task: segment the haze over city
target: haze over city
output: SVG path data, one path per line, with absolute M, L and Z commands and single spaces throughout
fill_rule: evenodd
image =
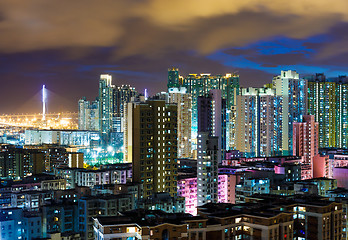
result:
M 112 74 L 115 85 L 130 84 L 141 92 L 146 86 L 150 95 L 166 89 L 168 67 L 175 66 L 179 68 L 181 74 L 208 72 L 214 74 L 230 72 L 239 74 L 241 86 L 252 86 L 259 87 L 268 82 L 283 69 L 297 70 L 302 76 L 319 72 L 323 72 L 328 76 L 346 75 L 348 59 L 348 34 L 346 30 L 348 26 L 348 2 L 339 0 L 329 1 L 282 1 L 234 1 L 216 0 L 213 5 L 210 1 L 166 1 L 160 0 L 138 1 L 92 1 L 46 1 L 42 0 L 22 1 L 0 1 L 0 61 L 1 101 L 0 113 L 40 112 L 40 106 L 38 94 L 43 84 L 52 92 L 47 111 L 76 111 L 78 99 L 83 96 L 94 98 L 97 94 L 99 74 L 104 73 Z

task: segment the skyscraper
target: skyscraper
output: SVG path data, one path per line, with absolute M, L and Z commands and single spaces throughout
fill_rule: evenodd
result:
M 179 70 L 175 68 L 168 69 L 168 87 L 174 87 L 178 85 L 187 89 L 187 93 L 190 93 L 192 97 L 192 127 L 191 135 L 192 139 L 196 139 L 198 130 L 198 119 L 197 100 L 199 96 L 204 96 L 208 94 L 210 90 L 215 89 L 220 89 L 221 91 L 222 98 L 226 100 L 226 107 L 229 112 L 229 121 L 235 120 L 235 107 L 236 96 L 239 91 L 239 76 L 232 74 L 221 75 L 201 74 L 190 74 L 185 77 L 179 76 Z M 228 139 L 232 139 L 234 136 L 234 128 L 235 130 L 234 122 L 230 122 L 227 124 L 226 122 Z
M 311 167 L 313 164 L 313 160 L 316 155 L 318 155 L 318 134 L 319 130 L 318 127 L 318 123 L 314 121 L 314 116 L 310 115 L 305 115 L 302 122 L 293 122 L 293 156 L 304 156 L 304 163 L 309 164 Z M 312 171 L 311 174 L 312 176 Z
M 348 127 L 347 123 L 348 117 L 348 78 L 344 76 L 340 76 L 335 78 L 326 78 L 324 74 L 318 74 L 311 76 L 305 78 L 308 80 L 308 114 L 315 116 L 315 121 L 319 123 L 319 147 L 337 147 L 348 148 Z
M 84 96 L 83 98 L 78 101 L 78 129 L 82 130 L 86 130 L 87 128 L 87 123 L 86 119 L 88 115 L 87 111 L 89 104 L 89 100 L 88 102 Z
M 168 89 L 173 88 L 178 88 L 182 85 L 181 84 L 179 80 L 180 79 L 179 72 L 178 68 L 173 67 L 168 69 L 168 80 L 167 87 Z
M 124 144 L 123 134 L 124 128 L 124 110 L 127 103 L 130 102 L 132 97 L 136 97 L 138 94 L 136 90 L 132 87 L 129 85 L 123 85 L 121 86 L 115 86 L 113 89 L 113 108 L 112 127 L 112 131 L 110 135 L 109 143 L 118 150 L 122 150 L 121 149 Z
M 96 100 L 91 102 L 87 101 L 85 97 L 81 99 L 80 99 L 78 103 L 78 127 L 80 130 L 84 130 L 99 131 L 99 101 L 97 98 Z
M 292 145 L 293 147 L 293 122 L 301 122 L 303 116 L 307 114 L 307 80 L 299 78 L 299 74 L 295 71 L 290 70 L 286 71 L 281 71 L 281 75 L 277 76 L 273 78 L 273 87 L 277 96 L 282 96 L 282 150 L 284 155 L 291 155 L 293 152 Z
M 191 95 L 187 93 L 185 88 L 170 88 L 168 95 L 169 95 L 168 99 L 169 103 L 175 103 L 177 106 L 177 111 L 178 111 L 177 115 L 178 129 L 177 128 L 178 134 L 178 158 L 188 158 L 192 157 L 191 146 L 191 110 L 192 112 L 191 106 L 192 100 Z
M 198 155 L 197 164 L 197 206 L 200 206 L 210 202 L 218 202 L 218 165 L 221 160 L 221 150 L 219 147 L 219 137 L 215 137 L 211 136 L 209 132 L 198 132 L 197 155 Z
M 209 135 L 212 136 L 218 137 L 219 147 L 221 149 L 227 149 L 226 136 L 226 120 L 227 122 L 226 115 L 226 100 L 222 98 L 220 89 L 213 89 L 205 96 L 199 96 L 197 100 L 198 120 L 198 132 L 209 132 Z
M 99 98 L 100 104 L 99 108 L 100 128 L 101 133 L 104 141 L 108 141 L 110 131 L 112 130 L 113 105 L 113 90 L 114 86 L 112 84 L 112 76 L 108 74 L 103 74 L 100 76 L 99 87 Z
M 253 88 L 241 88 L 240 93 L 237 97 L 237 111 L 236 130 L 237 128 L 236 137 L 236 149 L 243 153 L 243 155 L 247 157 L 270 156 L 278 155 L 281 151 L 282 136 L 281 125 L 281 115 L 282 99 L 280 96 L 276 96 L 274 90 L 270 88 Z
M 133 181 L 142 183 L 144 191 L 143 197 L 146 198 L 157 192 L 167 192 L 174 197 L 177 193 L 177 108 L 176 104 L 166 104 L 164 100 L 149 100 L 146 102 L 134 102 L 128 103 L 127 110 L 127 130 L 124 137 L 127 138 L 127 158 L 133 162 Z
M 119 86 L 114 87 L 113 92 L 113 110 L 114 116 L 119 117 L 123 117 L 124 115 L 124 105 L 131 101 L 131 98 L 137 96 L 138 94 L 134 87 L 132 87 L 129 85 L 123 85 L 119 87 Z

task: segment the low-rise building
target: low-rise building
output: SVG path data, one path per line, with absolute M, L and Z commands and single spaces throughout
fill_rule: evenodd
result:
M 155 193 L 147 198 L 143 198 L 138 201 L 138 207 L 143 209 L 150 210 L 161 210 L 170 213 L 181 213 L 185 212 L 185 199 L 182 197 L 172 197 L 169 193 L 163 192 L 159 192 L 161 193 Z
M 236 203 L 241 203 L 245 202 L 245 197 L 250 196 L 256 194 L 269 194 L 270 192 L 270 180 L 268 179 L 257 178 L 253 178 L 251 179 L 242 179 L 240 183 L 236 185 Z
M 69 200 L 63 201 L 52 201 L 48 204 L 42 207 L 43 231 L 44 238 L 50 234 L 53 234 L 58 232 L 60 233 L 79 232 L 78 225 L 78 221 L 79 217 L 78 212 L 78 204 L 73 202 Z
M 22 208 L 29 211 L 39 211 L 42 206 L 48 201 L 52 200 L 54 197 L 53 191 L 41 190 L 23 190 L 25 191 L 13 192 L 11 194 L 11 207 L 15 207 Z
M 133 201 L 131 201 L 132 196 L 127 194 L 128 195 L 122 194 L 116 195 L 109 195 L 89 196 L 83 197 L 78 200 L 79 222 L 79 230 L 81 237 L 81 239 L 85 240 L 89 240 L 94 239 L 93 226 L 93 217 L 102 216 L 116 216 L 120 211 L 124 211 L 131 210 L 135 208 L 132 204 Z
M 193 175 L 188 175 L 190 176 L 180 177 L 178 179 L 178 196 L 183 197 L 185 200 L 185 212 L 193 215 L 197 215 L 197 177 Z
M 314 178 L 296 182 L 294 185 L 295 194 L 316 194 L 322 196 L 327 196 L 328 192 L 329 191 L 337 188 L 337 182 L 335 179 L 331 179 L 323 177 L 319 178 Z
M 171 239 L 184 240 L 188 239 L 187 232 L 187 226 L 186 219 L 194 219 L 192 216 L 184 214 L 167 213 L 157 210 L 151 210 L 153 211 L 139 209 L 129 212 L 124 212 L 121 216 L 113 217 L 100 217 L 94 218 L 94 224 L 95 240 L 100 239 L 160 239 L 167 240 Z
M 103 168 L 95 170 L 91 170 L 82 168 L 59 168 L 55 169 L 55 175 L 66 179 L 67 184 L 67 188 L 75 188 L 75 186 L 83 186 L 92 187 L 96 185 L 111 184 L 124 184 L 131 180 L 132 174 L 132 168 L 130 164 L 126 163 L 127 164 L 119 164 L 111 168 Z
M 4 208 L 6 209 L 1 209 L 0 214 L 0 238 L 3 239 L 33 239 L 42 237 L 42 222 L 41 215 L 37 212 L 24 211 L 23 209 L 19 208 Z
M 324 240 L 335 239 L 341 239 L 342 233 L 342 204 L 329 201 L 316 197 L 297 196 L 287 197 L 281 197 L 272 195 L 256 195 L 248 198 L 248 203 L 236 205 L 223 203 L 209 203 L 198 207 L 198 216 L 194 217 L 188 214 L 171 214 L 160 211 L 135 210 L 130 212 L 123 212 L 120 216 L 112 217 L 98 217 L 94 218 L 94 224 L 95 240 L 106 239 L 168 239 L 195 240 L 200 239 L 204 240 L 213 239 L 253 239 L 257 240 L 266 239 L 278 240 L 293 239 L 320 239 Z

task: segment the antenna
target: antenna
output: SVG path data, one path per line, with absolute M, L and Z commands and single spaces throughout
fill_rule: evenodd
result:
M 45 85 L 43 85 L 42 90 L 42 109 L 43 107 L 42 112 L 42 121 L 45 121 L 46 119 L 46 90 Z
M 145 89 L 144 94 L 145 100 L 147 100 L 148 96 L 147 89 Z

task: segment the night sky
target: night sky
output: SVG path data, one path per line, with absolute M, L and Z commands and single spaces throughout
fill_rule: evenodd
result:
M 168 67 L 175 66 L 179 68 L 181 74 L 208 72 L 214 74 L 230 72 L 239 73 L 241 85 L 259 87 L 268 82 L 282 70 L 292 69 L 298 71 L 302 76 L 323 71 L 327 76 L 348 75 L 348 1 L 344 0 L 276 0 L 177 0 L 173 1 L 161 0 L 92 0 L 1 0 L 0 5 L 0 78 L 1 85 L 0 104 L 0 113 L 40 112 L 40 89 L 43 83 L 50 92 L 48 111 L 77 111 L 77 100 L 84 96 L 92 101 L 98 94 L 98 82 L 100 73 L 111 73 L 114 85 L 131 84 L 141 92 L 147 87 L 150 95 L 166 89 Z

